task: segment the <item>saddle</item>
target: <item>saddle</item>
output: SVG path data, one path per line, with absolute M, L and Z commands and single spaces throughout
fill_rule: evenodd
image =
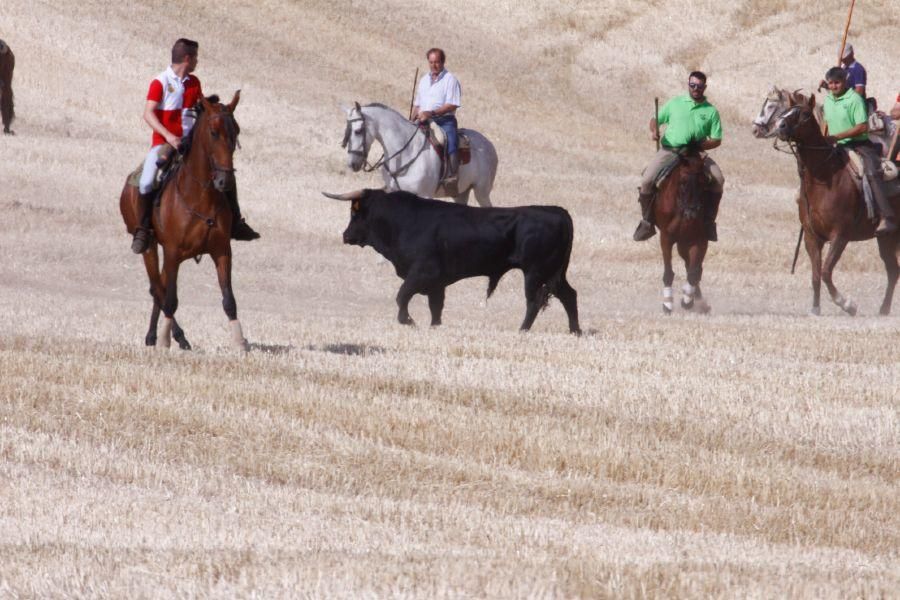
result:
M 157 170 L 153 180 L 152 190 L 158 194 L 173 168 L 176 162 L 175 158 L 179 156 L 177 151 L 169 144 L 163 144 L 163 148 L 157 161 Z M 143 172 L 143 162 L 127 177 L 127 184 L 134 187 L 139 187 L 141 176 Z
M 442 179 L 446 175 L 448 164 L 448 158 L 446 154 L 446 148 L 447 140 L 445 132 L 436 124 L 432 121 L 428 121 L 427 126 L 419 124 L 420 126 L 441 160 L 442 168 L 441 167 Z M 465 129 L 458 129 L 459 145 L 458 151 L 459 153 L 460 165 L 468 164 L 471 160 L 471 156 L 470 141 Z
M 865 176 L 865 164 L 863 158 L 857 151 L 847 148 L 842 148 L 848 155 L 850 169 L 856 181 L 857 187 L 862 194 L 869 219 L 875 219 L 878 211 L 871 185 L 880 185 L 885 195 L 889 198 L 900 196 L 900 181 L 897 177 L 898 171 L 897 166 L 887 158 L 882 158 L 882 174 L 881 181 L 870 182 L 870 178 Z

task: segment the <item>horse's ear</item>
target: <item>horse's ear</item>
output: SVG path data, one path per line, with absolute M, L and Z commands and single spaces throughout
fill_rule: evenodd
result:
M 208 101 L 205 97 L 201 96 L 199 100 L 200 103 L 203 111 L 210 111 L 212 107 L 212 105 L 209 100 Z
M 354 104 L 356 110 L 361 112 L 361 108 L 359 103 L 357 102 L 359 101 L 355 101 Z
M 231 102 L 227 105 L 228 111 L 233 112 L 239 102 L 240 98 L 240 94 L 241 90 L 239 88 L 235 93 Z
M 808 105 L 809 108 L 812 109 L 815 107 L 816 100 L 815 98 L 815 94 L 811 94 L 809 98 Z

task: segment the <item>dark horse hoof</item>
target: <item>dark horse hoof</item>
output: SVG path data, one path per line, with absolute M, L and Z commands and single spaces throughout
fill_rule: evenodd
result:
M 683 298 L 681 301 L 681 305 L 683 309 L 688 310 L 692 310 L 694 306 L 694 300 L 692 299 L 685 301 Z
M 191 350 L 192 348 L 190 344 L 186 338 L 183 333 L 179 336 L 176 332 L 173 336 L 179 346 L 180 350 Z
M 145 338 L 145 345 L 148 346 L 155 346 L 157 342 L 157 337 L 154 335 L 147 335 Z

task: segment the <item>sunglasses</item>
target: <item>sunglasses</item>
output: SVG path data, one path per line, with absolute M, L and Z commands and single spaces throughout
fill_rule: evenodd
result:
M 706 85 L 701 83 L 689 83 L 689 88 L 692 89 L 705 89 Z

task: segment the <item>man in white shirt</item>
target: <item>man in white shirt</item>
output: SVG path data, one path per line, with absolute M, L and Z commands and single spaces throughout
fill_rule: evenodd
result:
M 449 162 L 447 176 L 444 180 L 445 184 L 456 184 L 459 164 L 457 123 L 455 112 L 461 105 L 461 87 L 455 76 L 444 68 L 446 56 L 441 48 L 432 48 L 425 54 L 429 63 L 430 72 L 423 76 L 418 85 L 413 108 L 413 120 L 424 121 L 430 119 L 444 131 L 447 137 L 447 154 Z

